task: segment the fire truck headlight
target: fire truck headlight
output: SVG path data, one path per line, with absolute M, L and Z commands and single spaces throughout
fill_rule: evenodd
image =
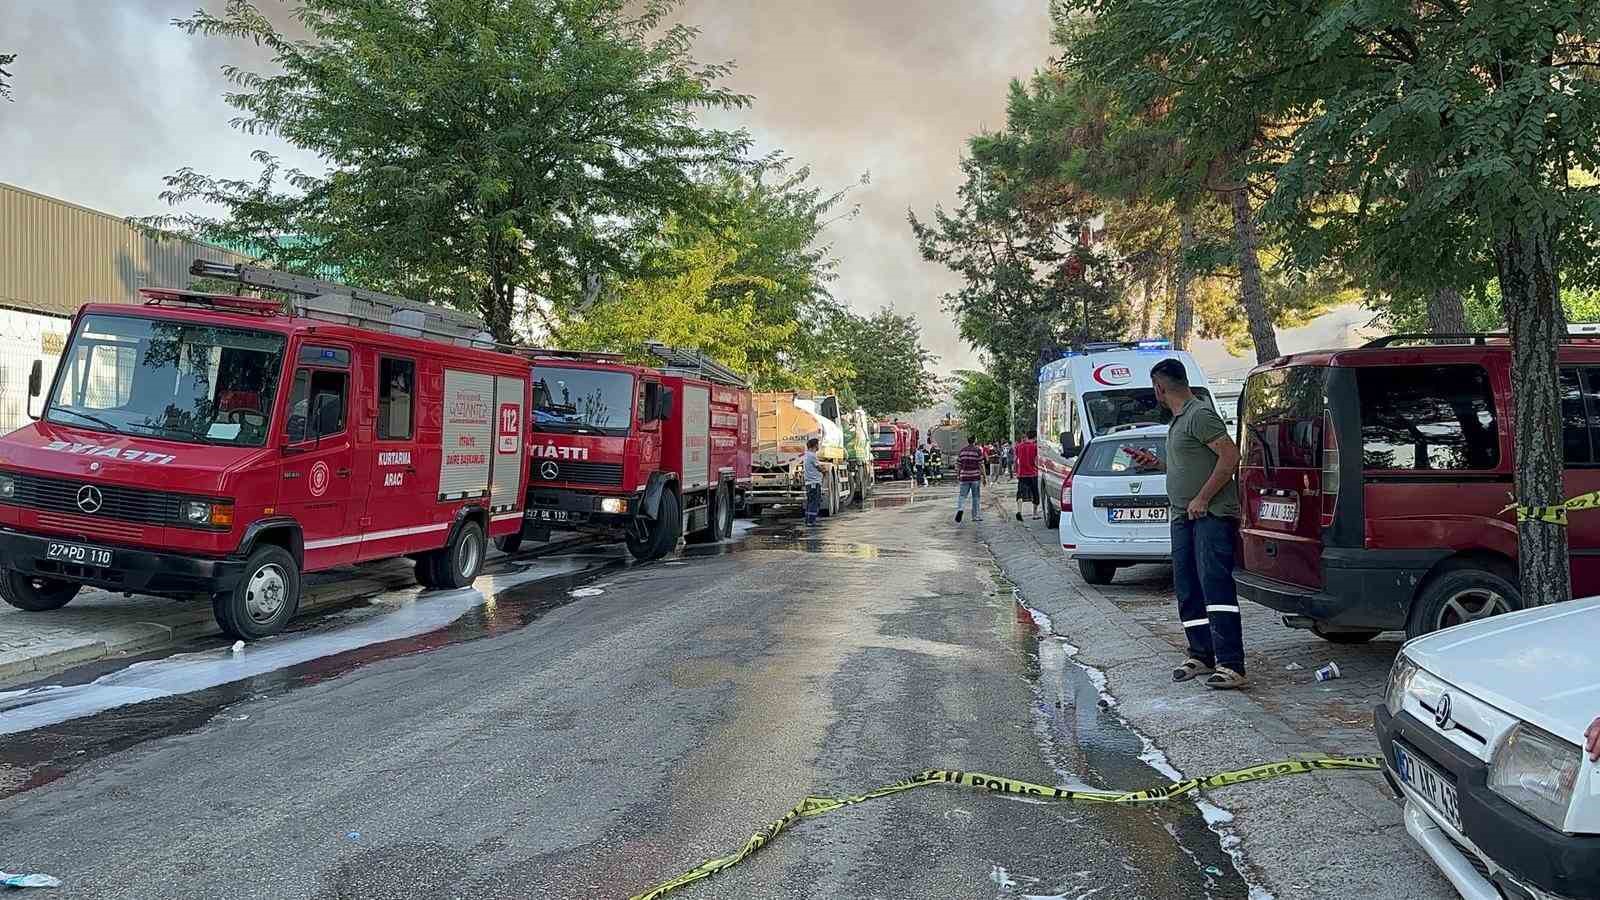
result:
M 190 524 L 199 525 L 210 525 L 211 511 L 211 504 L 203 501 L 185 501 L 182 507 L 182 514 L 185 521 Z
M 15 494 L 15 481 L 13 477 L 8 475 L 0 475 L 0 499 L 4 499 L 8 500 L 14 498 Z
M 601 512 L 611 514 L 620 514 L 626 512 L 626 500 L 621 498 L 605 498 L 601 500 Z

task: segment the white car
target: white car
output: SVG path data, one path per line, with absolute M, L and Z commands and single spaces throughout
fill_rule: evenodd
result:
M 1078 562 L 1083 579 L 1093 584 L 1110 584 L 1118 568 L 1139 563 L 1169 562 L 1171 557 L 1168 499 L 1166 491 L 1165 452 L 1167 425 L 1122 427 L 1088 441 L 1061 487 L 1059 535 L 1064 552 Z
M 1600 763 L 1589 762 L 1582 749 L 1586 728 L 1600 713 L 1600 596 L 1495 616 L 1448 628 L 1406 643 L 1393 665 L 1385 704 L 1375 709 L 1376 731 L 1383 750 L 1388 780 L 1404 804 L 1406 828 L 1465 899 L 1600 897 Z

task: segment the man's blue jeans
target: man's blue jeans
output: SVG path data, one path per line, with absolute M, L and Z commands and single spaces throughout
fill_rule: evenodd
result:
M 981 486 L 981 481 L 961 481 L 956 507 L 959 512 L 970 493 L 971 499 L 971 515 L 976 520 L 979 515 L 979 505 Z
M 806 484 L 805 524 L 817 524 L 822 500 L 822 484 Z
M 1191 657 L 1208 665 L 1222 666 L 1243 674 L 1244 666 L 1240 612 L 1233 574 L 1237 523 L 1234 519 L 1209 516 L 1191 520 L 1181 511 L 1172 509 L 1171 542 L 1175 591 Z

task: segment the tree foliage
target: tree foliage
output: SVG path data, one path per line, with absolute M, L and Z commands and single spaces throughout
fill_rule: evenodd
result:
M 840 352 L 850 367 L 849 394 L 872 417 L 882 417 L 897 413 L 910 413 L 932 405 L 941 387 L 939 380 L 930 369 L 938 359 L 921 344 L 921 328 L 914 317 L 898 315 L 888 306 L 867 317 L 846 313 L 837 319 L 831 331 L 831 342 Z
M 749 142 L 743 133 L 703 128 L 695 116 L 706 109 L 743 107 L 750 99 L 720 86 L 729 67 L 696 63 L 689 54 L 695 29 L 670 22 L 679 0 L 302 0 L 295 14 L 311 38 L 293 41 L 279 34 L 251 0 L 229 0 L 221 15 L 202 10 L 174 24 L 192 34 L 254 42 L 272 51 L 274 73 L 224 67 L 234 89 L 225 99 L 241 113 L 230 124 L 248 134 L 274 135 L 317 155 L 328 164 L 325 175 L 286 169 L 264 150 L 254 154 L 262 173 L 249 181 L 209 176 L 186 167 L 169 176 L 163 198 L 174 206 L 204 202 L 224 210 L 222 217 L 188 214 L 152 218 L 147 223 L 234 245 L 265 248 L 266 262 L 300 271 L 335 265 L 353 282 L 479 311 L 500 339 L 512 339 L 522 316 L 544 317 L 579 304 L 602 277 L 641 278 L 661 263 L 653 237 L 670 214 L 692 222 L 709 219 L 716 207 L 698 174 L 710 166 L 739 162 Z M 282 234 L 305 238 L 286 245 Z
M 974 436 L 981 443 L 996 442 L 1010 438 L 1013 423 L 1010 417 L 1010 398 L 1007 385 L 987 371 L 959 370 L 954 373 L 955 385 L 953 401 L 967 434 Z M 1025 415 L 1023 406 L 1019 403 L 1016 429 L 1023 434 L 1032 421 L 1031 415 Z

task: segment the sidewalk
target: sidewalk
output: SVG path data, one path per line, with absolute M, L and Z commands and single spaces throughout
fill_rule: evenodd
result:
M 1121 714 L 1160 748 L 1184 775 L 1199 775 L 1306 754 L 1367 755 L 1378 753 L 1370 710 L 1383 699 L 1389 669 L 1402 636 L 1384 635 L 1366 646 L 1335 646 L 1307 632 L 1284 628 L 1275 612 L 1253 604 L 1243 603 L 1244 640 L 1251 686 L 1244 692 L 1215 692 L 1196 682 L 1173 684 L 1170 671 L 1186 657 L 1186 643 L 1176 613 L 1169 566 L 1140 566 L 1120 571 L 1110 586 L 1089 586 L 1061 551 L 1056 533 L 1037 521 L 1014 522 L 1011 500 L 991 494 L 979 533 L 1028 604 L 1051 617 L 1055 632 L 1081 649 L 1076 660 L 1104 672 Z M 1253 877 L 1281 897 L 1453 898 L 1457 895 L 1406 833 L 1399 808 L 1380 775 L 1343 774 L 1333 777 L 1307 777 L 1236 786 L 1213 800 L 1230 811 Z M 1330 661 L 1339 663 L 1342 679 L 1315 683 L 1313 670 Z
M 32 614 L 0 602 L 0 688 L 37 678 L 72 666 L 102 658 L 142 653 L 219 633 L 209 602 L 179 601 L 140 595 L 129 597 L 102 590 L 84 590 L 63 609 Z M 412 561 L 401 558 L 307 574 L 300 607 L 301 613 L 417 585 Z M 587 542 L 581 539 L 558 541 L 519 553 L 518 558 L 541 555 Z M 491 571 L 507 559 L 496 550 L 491 550 L 484 571 Z

